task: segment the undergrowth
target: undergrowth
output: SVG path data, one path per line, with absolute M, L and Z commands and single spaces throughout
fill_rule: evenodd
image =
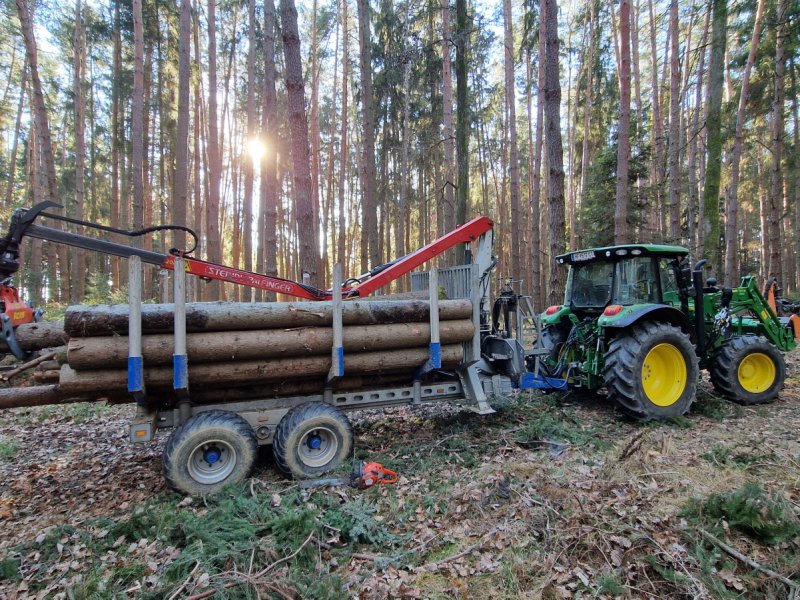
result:
M 792 506 L 778 493 L 768 494 L 759 484 L 747 483 L 741 487 L 728 493 L 714 494 L 704 499 L 694 499 L 690 501 L 682 514 L 694 525 L 724 532 L 723 523 L 763 544 L 772 545 L 794 540 L 800 535 L 800 522 Z

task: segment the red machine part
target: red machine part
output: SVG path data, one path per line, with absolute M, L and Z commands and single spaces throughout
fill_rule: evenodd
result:
M 30 323 L 34 322 L 35 310 L 22 300 L 20 299 L 17 288 L 10 286 L 0 285 L 0 303 L 2 303 L 2 312 L 8 315 L 13 327 L 26 323 Z
M 359 489 L 366 489 L 375 485 L 388 485 L 395 484 L 398 480 L 398 473 L 386 468 L 381 464 L 376 462 L 361 463 L 360 474 L 353 481 L 353 485 Z
M 486 217 L 477 217 L 425 246 L 392 262 L 377 268 L 359 278 L 359 283 L 342 291 L 345 298 L 364 297 L 408 273 L 419 266 L 459 244 L 473 242 L 493 227 L 493 221 Z M 196 259 L 184 256 L 186 272 L 204 278 L 215 279 L 315 301 L 332 299 L 331 290 L 322 290 L 290 280 L 263 275 Z M 174 256 L 166 256 L 160 267 L 170 270 L 174 269 Z

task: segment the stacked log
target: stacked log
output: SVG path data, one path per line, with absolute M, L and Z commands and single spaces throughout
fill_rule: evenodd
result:
M 293 302 L 289 303 L 187 303 L 187 346 L 190 394 L 194 402 L 234 401 L 257 397 L 277 397 L 321 393 L 332 362 L 331 353 L 333 342 L 332 303 Z M 72 401 L 101 397 L 114 402 L 131 401 L 127 393 L 128 305 L 70 306 L 62 325 L 38 325 L 25 333 L 27 340 L 38 334 L 41 347 L 68 339 L 65 365 L 51 360 L 41 363 L 33 379 L 40 384 L 14 399 L 12 393 L 0 393 L 0 408 Z M 416 371 L 428 361 L 430 336 L 429 302 L 418 299 L 347 301 L 343 307 L 343 333 L 346 376 L 332 384 L 335 391 L 355 390 L 368 385 L 410 384 Z M 165 404 L 173 401 L 173 304 L 142 305 L 142 350 L 145 383 L 149 396 Z M 472 304 L 466 300 L 441 300 L 439 304 L 442 368 L 452 368 L 463 362 L 463 343 L 473 339 Z

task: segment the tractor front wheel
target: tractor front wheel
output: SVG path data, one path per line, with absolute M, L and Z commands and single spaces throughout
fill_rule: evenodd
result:
M 634 326 L 613 340 L 606 355 L 603 374 L 610 399 L 615 402 L 635 418 L 643 421 L 668 418 L 684 414 L 688 411 L 695 397 L 699 370 L 697 357 L 688 336 L 677 327 L 667 323 L 645 322 Z
M 783 358 L 779 350 L 765 339 L 751 335 L 733 337 L 725 341 L 713 355 L 709 369 L 712 383 L 717 391 L 732 401 L 746 405 L 761 404 L 775 400 L 783 386 L 786 370 Z

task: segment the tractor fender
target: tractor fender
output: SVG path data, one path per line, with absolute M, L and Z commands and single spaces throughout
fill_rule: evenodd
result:
M 602 315 L 598 320 L 598 326 L 604 328 L 619 329 L 626 328 L 642 320 L 648 320 L 666 322 L 681 328 L 685 332 L 691 332 L 689 320 L 683 312 L 678 309 L 668 305 L 651 304 L 649 305 L 641 305 L 629 307 L 624 307 L 622 311 L 616 315 L 612 316 Z

